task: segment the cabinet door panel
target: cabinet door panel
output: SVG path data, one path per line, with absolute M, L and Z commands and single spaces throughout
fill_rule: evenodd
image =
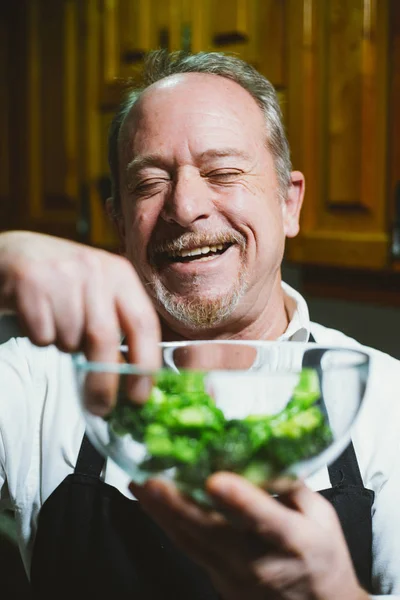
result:
M 12 7 L 10 18 L 14 35 L 10 37 L 10 54 L 13 58 L 13 68 L 20 76 L 13 76 L 9 92 L 10 104 L 10 121 L 15 124 L 13 142 L 10 146 L 10 176 L 13 200 L 19 210 L 18 225 L 37 229 L 74 235 L 79 192 L 80 172 L 80 131 L 78 113 L 80 98 L 78 81 L 79 59 L 78 11 L 77 3 L 71 0 L 56 2 L 49 0 L 35 0 L 22 2 Z
M 364 33 L 369 36 L 370 23 L 366 23 L 368 30 L 364 32 L 363 0 L 357 0 L 349 7 L 342 0 L 331 0 L 331 8 L 327 15 L 326 63 L 325 70 L 326 100 L 327 119 L 324 125 L 324 140 L 327 150 L 327 161 L 329 176 L 327 187 L 327 195 L 332 208 L 348 205 L 361 208 L 363 204 L 360 187 L 362 168 L 362 159 L 361 155 L 363 128 L 363 109 L 374 100 L 367 88 L 368 83 L 367 79 L 372 73 L 363 73 L 363 68 L 373 66 L 363 64 L 367 58 L 364 40 Z
M 287 84 L 286 77 L 286 64 L 287 60 L 285 39 L 286 37 L 287 0 L 259 0 L 257 6 L 257 12 L 254 25 L 257 47 L 254 66 L 270 80 L 279 91 L 283 91 Z
M 274 85 L 281 87 L 284 83 L 284 28 L 285 0 L 220 0 L 216 3 L 212 0 L 185 0 L 184 4 L 189 4 L 192 40 L 189 47 L 195 52 L 204 50 L 234 53 L 253 65 L 269 78 Z
M 303 209 L 301 235 L 288 244 L 287 258 L 303 262 L 335 264 L 344 266 L 381 267 L 388 262 L 388 230 L 386 210 L 387 179 L 386 172 L 387 150 L 387 59 L 388 29 L 387 0 L 329 0 L 323 3 L 312 0 L 290 1 L 288 38 L 289 42 L 288 129 L 292 151 L 294 167 L 302 170 L 306 177 L 306 195 Z
M 0 231 L 11 227 L 11 207 L 10 170 L 10 143 L 11 139 L 10 122 L 10 99 L 9 92 L 11 80 L 11 66 L 10 45 L 11 31 L 9 6 L 7 5 L 0 20 L 0 80 L 4 87 L 2 93 L 0 93 L 0 129 L 1 133 L 0 140 Z
M 102 0 L 100 4 L 100 15 L 102 27 L 102 86 L 116 85 L 118 80 L 136 76 L 140 71 L 144 56 L 150 50 L 160 48 L 177 49 L 179 42 L 180 20 L 180 0 Z
M 389 212 L 392 232 L 391 247 L 392 258 L 396 261 L 396 267 L 400 272 L 400 113 L 399 109 L 400 89 L 400 3 L 396 0 L 392 0 L 391 5 L 390 19 L 391 27 L 391 36 L 390 55 L 392 59 L 390 99 L 391 114 L 390 115 L 390 131 L 389 135 L 390 159 L 390 166 L 389 173 L 390 181 L 389 194 L 390 202 Z

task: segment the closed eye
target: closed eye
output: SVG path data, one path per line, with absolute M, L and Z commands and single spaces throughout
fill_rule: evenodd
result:
M 128 190 L 132 193 L 137 196 L 151 196 L 156 194 L 160 192 L 164 189 L 165 185 L 171 181 L 167 178 L 153 178 L 136 184 L 132 184 L 128 186 Z
M 206 174 L 207 178 L 218 183 L 227 183 L 234 182 L 242 173 L 241 171 L 233 170 L 219 170 L 217 171 L 213 171 Z

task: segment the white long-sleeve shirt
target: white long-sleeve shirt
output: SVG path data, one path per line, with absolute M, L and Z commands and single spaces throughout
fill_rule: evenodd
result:
M 45 501 L 66 476 L 73 472 L 85 427 L 78 400 L 71 358 L 54 347 L 38 348 L 21 336 L 0 345 L 0 508 L 12 508 L 15 512 L 21 554 L 28 574 L 39 511 Z M 311 331 L 318 344 L 358 348 L 371 355 L 370 374 L 362 409 L 352 432 L 352 438 L 364 485 L 375 492 L 372 517 L 373 529 L 373 580 L 377 598 L 400 598 L 400 362 L 384 353 L 365 347 L 338 331 L 310 322 L 305 300 L 289 286 L 283 284 L 290 323 L 281 340 L 307 341 Z M 112 462 L 107 461 L 104 481 L 116 487 L 127 497 L 131 497 L 128 489 L 129 477 Z M 306 481 L 311 489 L 319 490 L 331 487 L 327 468 L 325 466 Z

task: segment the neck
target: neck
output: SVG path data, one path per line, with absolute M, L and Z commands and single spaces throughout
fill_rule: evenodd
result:
M 280 273 L 269 294 L 259 294 L 255 302 L 246 303 L 252 309 L 220 324 L 208 329 L 199 330 L 195 328 L 191 329 L 182 326 L 178 323 L 169 323 L 166 319 L 161 319 L 162 341 L 177 341 L 211 339 L 252 340 L 274 340 L 280 337 L 286 330 L 289 322 L 285 304 L 284 294 L 281 285 Z M 267 303 L 265 300 L 267 295 Z

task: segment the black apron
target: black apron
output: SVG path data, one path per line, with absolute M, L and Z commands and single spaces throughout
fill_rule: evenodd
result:
M 116 489 L 99 479 L 105 461 L 84 436 L 74 473 L 66 477 L 45 502 L 40 511 L 31 567 L 31 585 L 34 598 L 72 598 L 77 595 L 95 599 L 128 598 L 134 600 L 217 600 L 218 596 L 204 571 L 173 545 L 166 535 L 141 508 L 139 502 L 127 498 Z M 320 492 L 335 508 L 339 517 L 359 581 L 367 591 L 371 591 L 372 543 L 371 509 L 375 493 L 364 488 L 352 442 L 341 455 L 328 469 L 332 487 Z

